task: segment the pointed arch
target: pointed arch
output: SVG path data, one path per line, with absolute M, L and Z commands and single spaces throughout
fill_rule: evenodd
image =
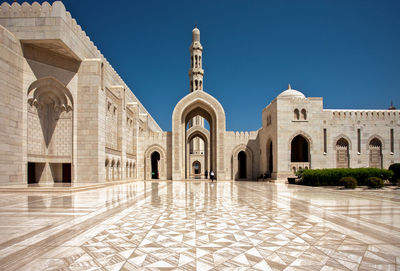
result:
M 232 152 L 231 159 L 231 179 L 234 180 L 242 179 L 251 180 L 254 178 L 253 175 L 253 152 L 248 146 L 244 144 L 240 144 L 235 147 Z M 240 159 L 243 159 L 244 157 L 246 167 L 245 169 L 246 173 L 246 177 L 245 178 L 241 178 L 240 173 Z M 242 155 L 245 154 L 245 156 Z
M 173 180 L 185 179 L 187 170 L 181 170 L 186 168 L 185 158 L 186 150 L 186 125 L 189 120 L 196 116 L 200 116 L 206 119 L 210 126 L 210 170 L 214 171 L 217 178 L 224 179 L 226 177 L 224 157 L 225 116 L 225 113 L 222 106 L 215 98 L 203 91 L 197 91 L 189 94 L 182 98 L 177 104 L 174 109 L 172 117 L 172 176 Z
M 166 153 L 163 147 L 158 144 L 153 144 L 146 149 L 144 157 L 144 176 L 145 180 L 151 180 L 152 178 L 152 157 L 153 153 L 158 152 L 159 154 L 159 160 L 158 165 L 159 163 L 158 174 L 159 174 L 158 179 L 162 179 L 165 180 L 167 175 L 166 172 L 167 168 L 166 159 Z

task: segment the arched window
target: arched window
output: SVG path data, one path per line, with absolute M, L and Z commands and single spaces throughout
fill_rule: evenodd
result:
M 349 144 L 347 140 L 343 138 L 340 138 L 336 143 L 336 167 L 339 168 L 348 168 L 349 166 Z
M 302 120 L 307 120 L 307 113 L 305 109 L 303 109 L 302 108 L 301 113 Z
M 195 90 L 198 90 L 198 80 L 195 80 Z
M 299 120 L 300 116 L 299 111 L 297 108 L 294 110 L 294 120 Z

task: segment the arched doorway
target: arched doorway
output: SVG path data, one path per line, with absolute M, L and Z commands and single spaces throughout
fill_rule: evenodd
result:
M 349 145 L 348 141 L 344 138 L 340 138 L 336 143 L 336 167 L 339 168 L 348 168 L 349 166 Z
M 309 162 L 309 145 L 307 139 L 306 139 L 301 135 L 296 135 L 298 136 L 294 137 L 291 143 L 291 162 Z
M 198 175 L 201 174 L 201 163 L 199 161 L 195 161 L 194 163 L 193 161 L 192 168 L 192 172 L 194 175 Z
M 246 153 L 244 151 L 240 151 L 238 155 L 238 171 L 239 179 L 245 179 L 247 178 L 246 165 L 247 167 L 246 158 Z
M 244 144 L 240 144 L 233 149 L 231 159 L 231 178 L 232 180 L 236 180 L 243 179 L 250 180 L 254 179 L 253 172 L 253 153 L 251 149 L 246 145 Z
M 307 169 L 311 168 L 310 164 L 311 160 L 310 151 L 310 140 L 301 134 L 298 134 L 291 140 L 290 145 L 290 160 L 291 162 L 289 167 L 292 171 L 295 174 L 297 170 Z
M 144 179 L 147 180 L 156 179 L 160 179 L 164 180 L 168 178 L 167 173 L 166 153 L 163 147 L 157 144 L 153 144 L 147 148 L 144 154 Z M 139 177 L 134 174 L 136 178 Z
M 159 168 L 160 154 L 156 151 L 151 154 L 151 179 L 159 179 Z
M 209 172 L 210 166 L 209 161 L 210 163 L 210 142 L 209 144 L 210 138 L 209 131 L 203 127 L 195 126 L 187 129 L 187 144 L 186 148 L 187 152 L 186 158 L 186 168 L 188 171 L 186 175 L 189 179 L 196 178 L 201 178 L 204 176 L 195 176 L 193 169 L 193 162 L 198 161 L 201 166 L 201 172 L 205 172 L 205 171 Z M 202 153 L 191 153 L 190 143 L 195 139 L 200 139 L 204 146 Z
M 224 144 L 225 130 L 225 114 L 223 109 L 219 102 L 212 96 L 202 91 L 195 91 L 182 98 L 175 107 L 172 118 L 172 180 L 188 179 L 188 168 L 187 157 L 189 151 L 187 145 L 187 123 L 192 119 L 198 115 L 208 121 L 210 127 L 209 136 L 209 171 L 213 170 L 217 179 L 225 179 L 226 175 L 225 168 L 224 154 L 225 148 Z
M 376 137 L 372 139 L 369 144 L 369 153 L 370 151 L 369 160 L 369 167 L 374 168 L 382 168 L 383 161 L 382 156 L 382 142 Z

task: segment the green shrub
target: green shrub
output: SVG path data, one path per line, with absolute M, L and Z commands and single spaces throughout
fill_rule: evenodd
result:
M 390 179 L 391 183 L 396 185 L 397 184 L 400 182 L 400 163 L 396 163 L 389 166 L 389 170 L 393 172 L 393 176 Z
M 377 177 L 369 177 L 368 179 L 367 177 L 367 182 L 369 187 L 372 188 L 382 188 L 384 186 L 384 182 L 381 178 Z
M 302 178 L 302 175 L 305 169 L 300 169 L 298 170 L 297 170 L 295 174 L 298 178 Z
M 370 177 L 378 177 L 382 179 L 389 179 L 393 176 L 393 172 L 389 170 L 374 168 L 339 168 L 337 169 L 312 169 L 304 170 L 302 174 L 302 179 L 301 184 L 312 186 L 335 186 L 339 185 L 340 179 L 344 177 L 352 177 L 358 180 L 358 186 L 367 185 L 366 179 Z
M 339 184 L 343 186 L 348 189 L 353 189 L 357 187 L 357 180 L 353 177 L 342 177 L 339 182 Z

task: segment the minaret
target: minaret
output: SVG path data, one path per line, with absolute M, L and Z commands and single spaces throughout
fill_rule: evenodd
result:
M 196 25 L 192 32 L 192 42 L 190 46 L 191 62 L 191 67 L 189 70 L 190 88 L 190 92 L 197 91 L 202 91 L 203 89 L 203 81 L 204 71 L 202 68 L 202 54 L 203 48 L 200 42 L 200 32 Z
M 192 42 L 189 49 L 190 49 L 191 65 L 189 70 L 190 88 L 190 92 L 199 91 L 203 91 L 203 81 L 204 71 L 202 68 L 202 54 L 203 48 L 200 42 L 200 32 L 196 25 L 192 32 Z M 196 137 L 190 143 L 190 154 L 204 154 L 204 142 Z M 195 126 L 199 126 L 204 127 L 204 120 L 201 116 L 197 116 L 189 121 L 189 127 Z

